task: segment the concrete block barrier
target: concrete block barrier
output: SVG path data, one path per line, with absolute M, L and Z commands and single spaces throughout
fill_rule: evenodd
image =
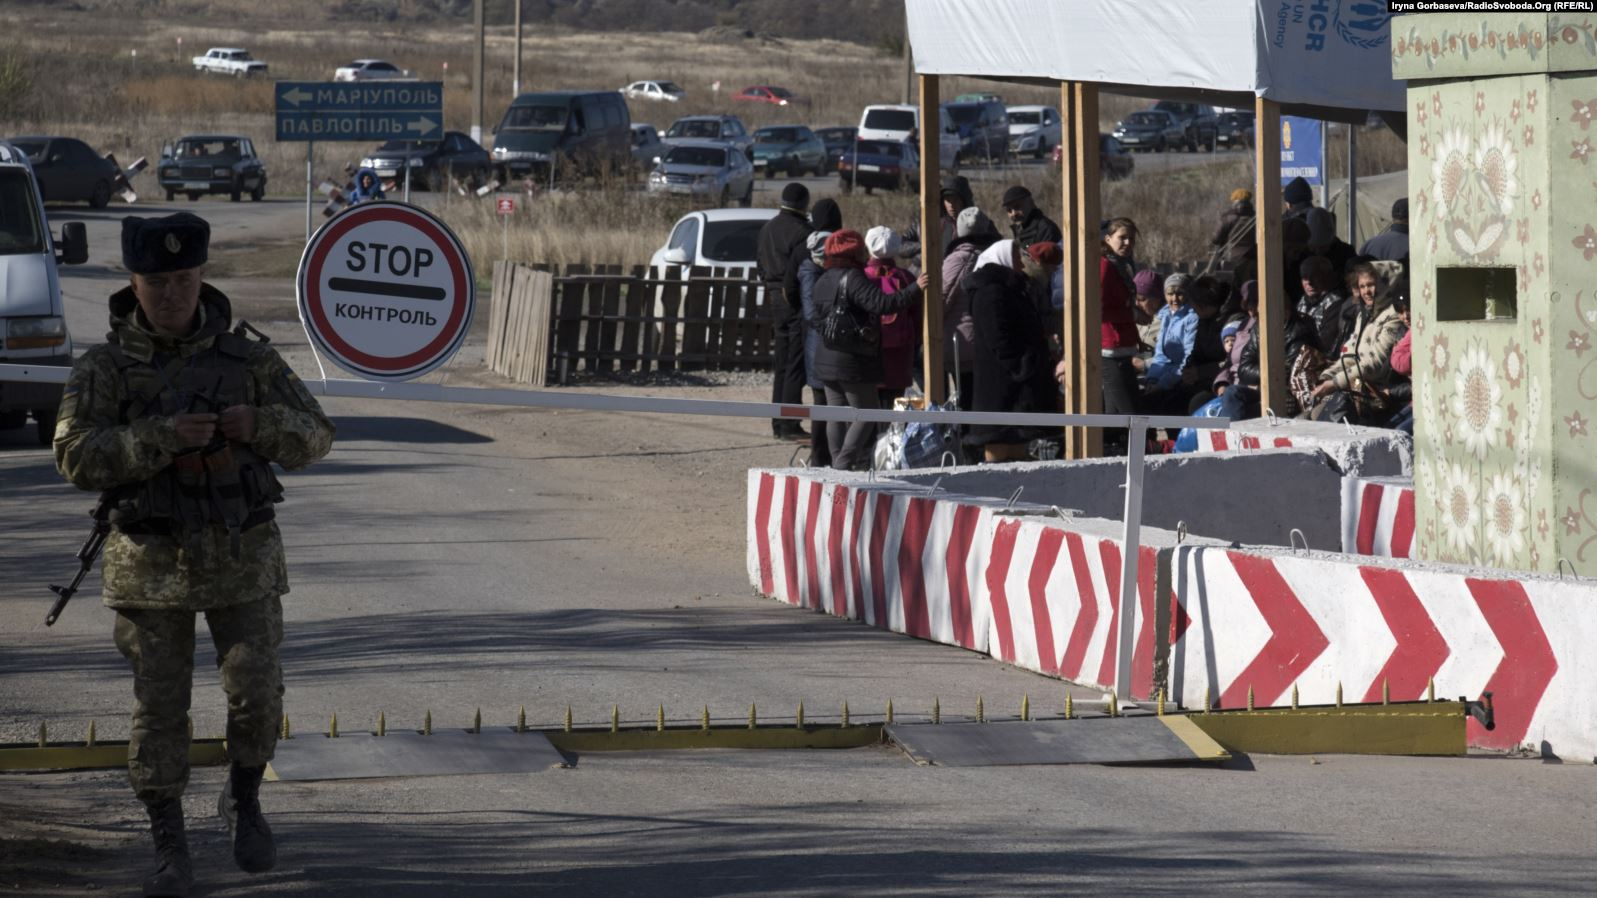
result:
M 1412 478 L 1367 478 L 1350 476 L 1343 479 L 1341 515 L 1342 531 L 1342 552 L 1350 554 L 1394 558 L 1410 558 L 1415 534 L 1415 492 Z
M 1229 430 L 1211 430 L 1198 433 L 1197 452 L 1233 452 L 1288 448 L 1309 448 L 1324 451 L 1343 474 L 1371 477 L 1412 475 L 1412 441 L 1407 435 L 1388 429 L 1350 426 L 1294 419 L 1259 418 L 1231 423 Z

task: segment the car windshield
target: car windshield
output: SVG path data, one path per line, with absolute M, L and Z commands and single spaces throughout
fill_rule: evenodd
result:
M 791 128 L 772 128 L 755 131 L 754 139 L 760 143 L 790 143 L 799 141 L 798 130 Z
M 679 120 L 673 124 L 667 133 L 667 137 L 698 138 L 719 138 L 721 127 L 719 122 L 715 120 Z
M 902 158 L 902 144 L 888 141 L 874 141 L 867 140 L 857 142 L 856 146 L 859 153 L 864 154 L 887 156 L 897 158 Z
M 1011 111 L 1006 114 L 1010 124 L 1029 125 L 1037 125 L 1041 124 L 1041 113 L 1034 111 Z
M 706 222 L 703 240 L 703 256 L 712 262 L 752 264 L 756 261 L 758 237 L 765 221 L 760 219 L 745 219 L 741 220 Z
M 200 157 L 240 158 L 239 144 L 236 139 L 211 139 L 186 138 L 177 143 L 176 154 L 177 158 Z
M 440 145 L 440 141 L 424 141 L 392 140 L 385 143 L 378 148 L 378 152 L 393 152 L 408 153 L 412 152 L 425 153 L 434 150 Z
M 396 69 L 394 65 L 384 62 L 373 62 L 366 66 L 368 71 L 395 71 Z
M 44 241 L 32 188 L 32 176 L 26 169 L 19 167 L 0 170 L 0 255 L 41 253 L 44 249 Z
M 546 105 L 518 105 L 509 108 L 499 126 L 498 130 L 552 131 L 561 131 L 565 129 L 569 111 L 566 106 Z
M 1133 114 L 1126 119 L 1127 123 L 1131 125 L 1144 126 L 1161 126 L 1165 123 L 1166 119 L 1164 115 L 1160 113 L 1146 112 L 1140 112 Z
M 30 157 L 39 157 L 43 152 L 46 145 L 46 141 L 40 140 L 14 140 L 10 142 L 20 151 Z
M 973 104 L 957 104 L 946 107 L 951 118 L 958 124 L 971 124 L 977 122 L 980 117 L 981 108 Z
M 916 118 L 914 110 L 894 109 L 872 109 L 867 112 L 864 121 L 863 127 L 871 129 L 894 131 L 910 131 L 916 128 Z
M 726 153 L 724 149 L 709 147 L 685 146 L 672 148 L 664 158 L 664 163 L 680 165 L 720 167 L 726 164 Z

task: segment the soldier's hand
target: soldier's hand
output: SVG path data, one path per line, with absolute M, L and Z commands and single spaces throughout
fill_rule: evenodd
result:
M 230 441 L 249 444 L 255 436 L 256 418 L 253 406 L 247 405 L 236 405 L 223 410 L 220 420 L 220 428 L 224 436 Z
M 184 413 L 174 416 L 173 420 L 179 443 L 182 448 L 200 448 L 209 444 L 217 429 L 218 415 L 210 413 Z

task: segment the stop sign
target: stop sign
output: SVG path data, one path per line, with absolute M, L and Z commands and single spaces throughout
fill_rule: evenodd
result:
M 463 342 L 471 324 L 476 288 L 470 261 L 455 235 L 440 220 L 420 208 L 400 203 L 381 202 L 358 205 L 332 219 L 315 234 L 304 251 L 296 280 L 300 317 L 314 345 L 347 372 L 372 380 L 410 380 L 432 371 L 450 359 Z

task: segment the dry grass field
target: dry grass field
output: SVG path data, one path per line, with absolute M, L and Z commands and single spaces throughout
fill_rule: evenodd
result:
M 472 45 L 469 24 L 339 23 L 272 16 L 273 26 L 254 24 L 241 3 L 237 26 L 222 15 L 229 3 L 184 4 L 178 0 L 145 0 L 137 4 L 91 3 L 0 7 L 0 49 L 0 120 L 6 133 L 57 133 L 78 136 L 128 162 L 140 155 L 156 159 L 164 142 L 194 131 L 234 131 L 254 136 L 269 166 L 272 193 L 291 197 L 302 192 L 306 145 L 271 140 L 273 100 L 270 79 L 242 80 L 196 73 L 188 60 L 211 46 L 244 46 L 271 65 L 271 79 L 330 80 L 333 68 L 355 57 L 379 56 L 446 86 L 446 127 L 467 130 L 472 122 Z M 678 115 L 735 111 L 751 128 L 795 120 L 815 126 L 855 123 L 864 104 L 900 101 L 906 88 L 902 59 L 877 48 L 842 41 L 749 39 L 714 30 L 702 34 L 588 32 L 543 25 L 525 30 L 522 89 L 614 89 L 639 78 L 671 78 L 688 89 L 682 103 L 631 102 L 632 120 L 664 127 Z M 644 263 L 686 206 L 650 199 L 633 182 L 537 195 L 511 222 L 510 256 L 540 262 Z M 1140 172 L 1129 181 L 1103 184 L 1104 215 L 1128 215 L 1142 223 L 1146 237 L 1138 255 L 1155 260 L 1197 259 L 1230 190 L 1252 180 L 1246 154 L 1234 153 L 1215 163 L 1172 172 Z M 460 232 L 482 271 L 501 251 L 501 229 L 490 199 L 451 198 L 443 214 Z M 484 128 L 491 128 L 511 98 L 514 42 L 510 28 L 490 29 L 484 80 Z M 840 198 L 849 226 L 905 225 L 917 215 L 915 197 L 879 195 Z M 951 78 L 942 85 L 944 98 L 971 91 L 999 91 L 1010 104 L 1059 102 L 1056 89 Z M 1360 172 L 1384 171 L 1403 166 L 1403 146 L 1385 129 L 1363 129 Z M 785 85 L 807 101 L 793 111 L 730 101 L 729 93 L 758 82 Z M 332 177 L 371 148 L 363 143 L 315 144 L 317 176 Z M 1051 213 L 1058 209 L 1059 186 L 1050 166 L 1016 168 L 1013 179 L 1031 187 Z M 1105 95 L 1099 123 L 1104 130 L 1147 100 Z M 977 200 L 993 212 L 1007 180 L 981 180 Z M 147 173 L 135 185 L 153 194 L 154 182 Z M 282 28 L 284 21 L 304 21 L 303 31 Z

